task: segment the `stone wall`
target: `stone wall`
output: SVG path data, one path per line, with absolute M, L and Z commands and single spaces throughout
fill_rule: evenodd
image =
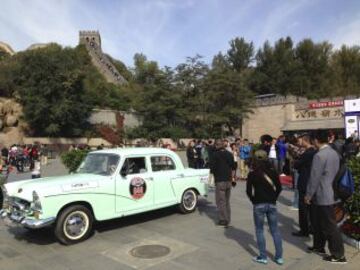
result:
M 343 100 L 346 98 L 342 97 L 338 97 L 316 100 L 310 100 L 293 96 L 287 97 L 272 95 L 257 96 L 253 109 L 253 114 L 249 114 L 248 119 L 245 119 L 242 128 L 242 132 L 243 138 L 247 138 L 252 142 L 257 143 L 261 135 L 265 134 L 269 134 L 273 136 L 278 136 L 284 132 L 282 131 L 301 131 L 319 129 L 329 129 L 340 130 L 344 128 L 343 119 L 343 115 L 344 111 L 342 106 L 309 109 L 309 104 L 313 102 L 323 102 Z
M 106 55 L 102 52 L 101 45 L 101 39 L 99 31 L 80 31 L 79 36 L 79 43 L 85 45 L 86 49 L 87 49 L 90 56 L 94 65 L 105 78 L 109 82 L 120 85 L 127 83 L 127 82 L 112 63 Z
M 244 120 L 242 131 L 243 138 L 247 138 L 251 142 L 258 143 L 260 136 L 266 133 L 275 136 L 279 136 L 282 132 L 282 127 L 285 125 L 286 121 L 291 120 L 293 113 L 295 109 L 295 104 L 281 104 L 277 105 L 255 107 L 253 110 L 254 113 L 249 115 L 249 118 Z
M 103 124 L 111 126 L 116 126 L 116 115 L 119 111 L 124 117 L 124 128 L 133 128 L 138 126 L 141 124 L 141 120 L 139 116 L 134 112 L 130 112 L 120 111 L 110 110 L 94 109 L 92 114 L 89 120 L 91 124 Z

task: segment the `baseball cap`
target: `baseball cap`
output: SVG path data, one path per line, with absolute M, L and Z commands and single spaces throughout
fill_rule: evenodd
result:
M 267 160 L 268 158 L 267 152 L 263 150 L 257 150 L 256 152 L 255 150 L 254 156 L 256 159 L 261 160 Z

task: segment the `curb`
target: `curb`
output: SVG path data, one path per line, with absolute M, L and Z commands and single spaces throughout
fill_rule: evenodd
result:
M 342 234 L 342 238 L 345 243 L 357 249 L 358 250 L 360 250 L 360 241 L 354 239 L 349 237 L 343 233 Z

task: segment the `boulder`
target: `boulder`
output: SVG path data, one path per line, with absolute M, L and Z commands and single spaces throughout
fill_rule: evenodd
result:
M 7 115 L 5 119 L 5 122 L 6 126 L 11 127 L 12 127 L 16 126 L 18 122 L 18 118 L 16 116 L 12 115 Z
M 9 99 L 5 100 L 2 106 L 3 115 L 4 114 L 14 114 L 18 115 L 21 114 L 22 108 L 20 104 L 13 100 Z
M 4 125 L 3 121 L 4 120 L 0 119 L 0 131 L 3 129 Z

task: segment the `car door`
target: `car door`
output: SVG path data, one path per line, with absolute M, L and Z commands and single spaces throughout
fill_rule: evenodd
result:
M 178 174 L 174 160 L 170 156 L 164 155 L 151 155 L 150 160 L 151 168 L 152 172 L 152 176 L 154 180 L 154 202 L 155 206 L 168 205 L 175 203 L 176 199 L 175 192 L 172 185 L 171 180 L 178 177 L 177 173 Z
M 121 213 L 128 214 L 145 211 L 153 207 L 154 199 L 154 183 L 153 178 L 149 169 L 148 159 L 144 156 L 129 156 L 125 158 L 121 166 L 120 173 L 117 177 L 116 182 L 116 209 L 117 213 Z

